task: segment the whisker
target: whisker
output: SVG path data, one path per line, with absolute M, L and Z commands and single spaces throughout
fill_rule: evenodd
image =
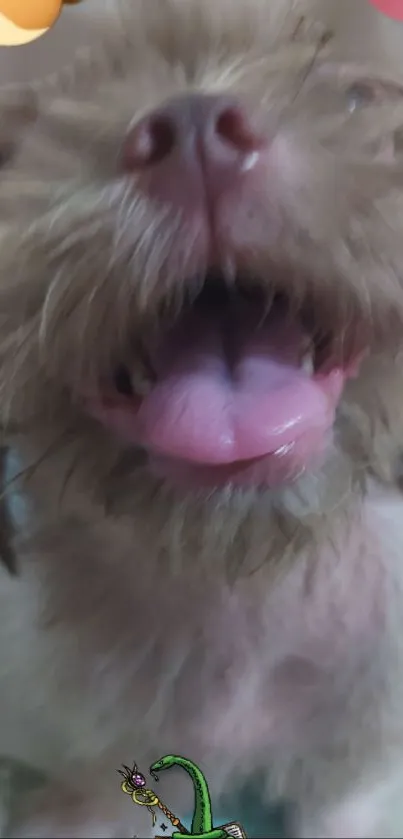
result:
M 334 36 L 333 32 L 327 29 L 321 36 L 318 41 L 312 56 L 308 62 L 300 78 L 299 85 L 293 98 L 291 104 L 294 104 L 303 90 L 307 80 L 315 68 L 320 54 Z M 296 34 L 303 24 L 304 20 L 303 17 L 300 21 L 294 34 L 294 41 L 296 38 Z

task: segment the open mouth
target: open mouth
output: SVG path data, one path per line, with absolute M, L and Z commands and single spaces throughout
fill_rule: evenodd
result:
M 221 486 L 226 484 L 278 486 L 293 480 L 323 454 L 334 423 L 335 413 L 346 379 L 356 371 L 358 358 L 335 351 L 335 338 L 320 331 L 313 310 L 296 313 L 284 294 L 275 296 L 269 305 L 264 293 L 247 290 L 239 280 L 229 288 L 220 275 L 208 277 L 197 299 L 184 310 L 174 325 L 167 329 L 148 358 L 153 380 L 146 395 L 137 394 L 129 362 L 115 370 L 113 386 L 89 407 L 98 419 L 128 441 L 143 448 L 148 454 L 152 468 L 174 481 L 201 486 Z

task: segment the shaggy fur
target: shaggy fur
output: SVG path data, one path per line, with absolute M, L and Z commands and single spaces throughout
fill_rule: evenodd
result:
M 215 795 L 258 772 L 268 793 L 293 801 L 291 835 L 301 837 L 402 836 L 403 824 L 403 504 L 400 493 L 403 443 L 403 241 L 403 79 L 387 64 L 362 67 L 343 63 L 319 15 L 301 20 L 306 3 L 281 0 L 135 0 L 108 27 L 104 45 L 44 85 L 5 92 L 1 102 L 0 137 L 4 166 L 0 186 L 0 411 L 3 439 L 2 569 L 0 591 L 0 755 L 24 761 L 50 778 L 46 792 L 24 797 L 14 837 L 147 835 L 151 822 L 121 794 L 114 768 L 135 758 L 142 770 L 166 752 L 182 752 L 203 765 Z M 274 142 L 271 180 L 261 186 L 252 222 L 241 202 L 231 233 L 234 264 L 247 251 L 247 271 L 259 280 L 269 303 L 273 281 L 286 292 L 296 310 L 309 299 L 318 332 L 330 333 L 336 352 L 348 353 L 362 334 L 371 351 L 359 377 L 345 392 L 324 465 L 280 492 L 228 490 L 184 497 L 151 475 L 144 457 L 86 417 L 81 394 L 95 390 L 121 359 L 138 353 L 138 383 L 147 382 L 143 348 L 148 334 L 183 306 L 189 276 L 196 277 L 194 294 L 207 267 L 183 217 L 159 211 L 117 171 L 116 161 L 125 132 L 142 113 L 175 94 L 189 90 L 232 92 L 246 98 Z M 188 809 L 189 788 L 171 787 L 167 775 L 163 791 L 170 808 Z M 349 105 L 356 84 L 366 84 L 359 109 L 350 114 Z M 280 233 L 272 242 L 266 232 L 281 219 Z

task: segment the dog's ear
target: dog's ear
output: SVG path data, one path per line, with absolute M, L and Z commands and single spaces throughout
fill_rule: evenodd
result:
M 11 86 L 0 90 L 0 170 L 11 162 L 26 128 L 35 121 L 37 114 L 37 96 L 34 88 L 30 87 Z

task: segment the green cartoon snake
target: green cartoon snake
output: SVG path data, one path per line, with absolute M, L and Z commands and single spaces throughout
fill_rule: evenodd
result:
M 198 839 L 230 839 L 229 835 L 224 828 L 213 828 L 211 801 L 208 785 L 204 775 L 197 765 L 191 761 L 180 756 L 171 754 L 164 757 L 152 764 L 150 768 L 150 774 L 158 781 L 157 773 L 174 766 L 180 766 L 188 773 L 193 783 L 194 789 L 194 811 L 190 831 L 186 831 L 187 834 Z M 184 834 L 183 830 L 172 832 L 172 839 L 182 839 Z

